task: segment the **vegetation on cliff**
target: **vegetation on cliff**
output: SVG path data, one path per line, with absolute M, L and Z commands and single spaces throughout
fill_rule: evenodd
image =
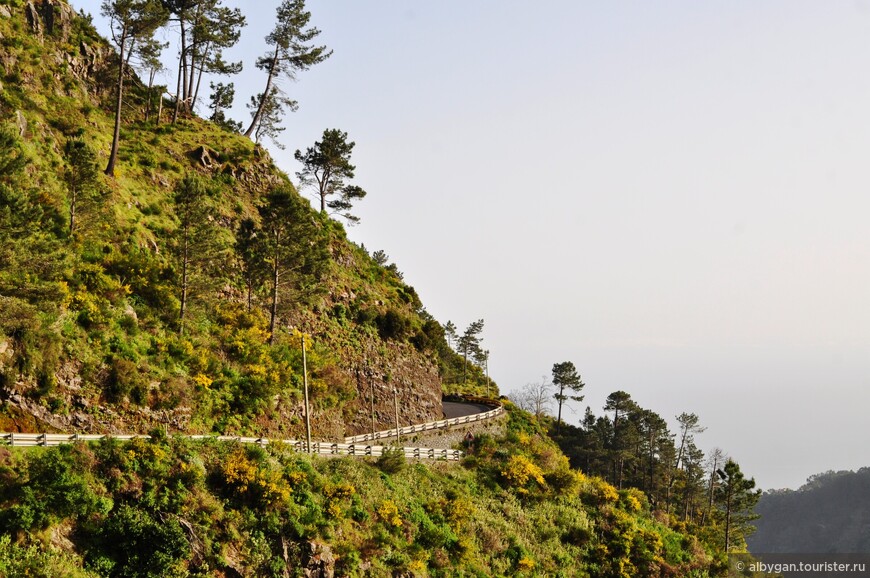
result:
M 426 312 L 414 288 L 405 283 L 399 271 L 348 241 L 341 224 L 311 208 L 261 147 L 225 127 L 182 112 L 175 123 L 154 113 L 154 87 L 145 85 L 94 30 L 90 22 L 62 2 L 28 3 L 4 0 L 0 20 L 3 72 L 0 113 L 15 122 L 0 127 L 0 242 L 0 387 L 6 400 L 4 429 L 15 428 L 36 416 L 42 428 L 97 431 L 144 430 L 157 423 L 173 431 L 298 435 L 300 431 L 301 349 L 290 328 L 309 332 L 315 435 L 327 439 L 358 432 L 369 425 L 368 400 L 374 396 L 377 422 L 386 428 L 392 421 L 392 389 L 397 389 L 405 424 L 440 418 L 441 375 L 458 380 L 466 361 L 448 346 L 441 325 Z M 114 179 L 93 170 L 118 144 L 113 136 L 117 70 L 127 75 Z M 485 379 L 475 365 L 466 377 L 471 391 Z
M 504 436 L 475 438 L 462 464 L 408 464 L 394 454 L 377 460 L 317 458 L 280 446 L 250 447 L 174 437 L 172 433 L 250 433 L 288 437 L 301 435 L 302 352 L 296 329 L 308 333 L 314 437 L 335 438 L 369 429 L 371 402 L 378 425 L 391 427 L 395 400 L 406 424 L 441 418 L 441 391 L 498 395 L 484 368 L 489 354 L 481 345 L 484 320 L 473 321 L 460 336 L 452 323 L 442 328 L 383 251 L 370 252 L 348 241 L 342 225 L 325 214 L 327 207 L 345 214 L 364 192 L 354 184 L 321 188 L 321 211 L 313 210 L 261 147 L 233 131 L 234 123 L 217 114 L 227 101 L 214 98 L 215 123 L 193 116 L 199 70 L 219 64 L 194 47 L 181 53 L 180 98 L 166 102 L 163 88 L 142 81 L 96 32 L 62 0 L 0 0 L 0 116 L 8 121 L 0 133 L 0 430 L 151 431 L 152 440 L 23 450 L 0 448 L 0 574 L 40 576 L 290 576 L 307 570 L 346 576 L 710 576 L 725 568 L 721 540 L 662 508 L 656 488 L 648 496 L 632 486 L 642 478 L 628 442 L 617 447 L 617 468 L 598 472 L 588 463 L 575 470 L 538 419 L 511 407 Z M 155 49 L 146 35 L 127 47 L 153 72 Z M 269 112 L 270 85 L 256 102 L 258 127 L 281 118 Z M 186 3 L 163 3 L 176 23 L 195 21 Z M 633 421 L 627 405 L 620 405 L 612 423 L 615 434 Z M 108 3 L 115 9 L 157 5 L 144 1 Z M 578 391 L 582 384 L 567 370 L 561 384 Z M 305 10 L 299 0 L 281 2 L 282 10 Z M 269 78 L 283 70 L 261 59 Z M 111 177 L 94 168 L 111 158 Z M 562 444 L 579 433 L 564 425 Z M 346 147 L 346 134 L 333 129 Z
M 666 517 L 652 511 L 645 496 L 635 489 L 618 490 L 603 480 L 574 471 L 534 418 L 518 410 L 510 410 L 504 437 L 479 436 L 462 464 L 406 463 L 396 456 L 377 460 L 321 458 L 298 454 L 280 445 L 257 447 L 155 436 L 152 440 L 29 450 L 1 451 L 0 531 L 23 538 L 10 543 L 0 563 L 12 568 L 25 567 L 34 557 L 53 565 L 61 558 L 86 572 L 104 576 L 288 576 L 306 569 L 334 571 L 336 576 L 711 576 L 725 565 L 714 547 L 668 526 Z

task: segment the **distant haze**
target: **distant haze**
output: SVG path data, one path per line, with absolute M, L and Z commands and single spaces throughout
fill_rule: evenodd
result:
M 372 250 L 384 248 L 439 321 L 452 320 L 461 328 L 481 316 L 486 322 L 484 346 L 491 351 L 490 372 L 505 393 L 549 373 L 554 362 L 573 360 L 586 383 L 586 400 L 599 415 L 606 394 L 624 388 L 641 404 L 671 420 L 682 411 L 697 413 L 708 430 L 697 439 L 703 448 L 721 447 L 764 487 L 798 487 L 811 473 L 870 465 L 867 449 L 870 390 L 870 6 L 866 1 L 609 2 L 458 0 L 345 2 L 308 2 L 322 42 L 335 50 L 332 58 L 283 86 L 301 109 L 285 118 L 284 151 L 271 147 L 277 163 L 292 175 L 298 169 L 291 152 L 312 144 L 326 128 L 341 128 L 356 142 L 357 182 L 370 193 L 356 211 L 363 223 L 349 230 L 350 238 Z M 226 1 L 244 9 L 250 22 L 232 58 L 245 60 L 246 71 L 238 77 L 234 119 L 249 121 L 244 104 L 266 81 L 252 63 L 263 52 L 276 1 Z M 98 1 L 72 0 L 75 6 L 98 15 Z M 161 81 L 174 87 L 171 73 Z

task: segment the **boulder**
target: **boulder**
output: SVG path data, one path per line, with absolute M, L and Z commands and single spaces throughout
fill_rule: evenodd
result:
M 307 578 L 334 578 L 335 574 L 335 557 L 328 545 L 315 542 L 307 542 L 307 550 L 303 554 L 303 575 Z

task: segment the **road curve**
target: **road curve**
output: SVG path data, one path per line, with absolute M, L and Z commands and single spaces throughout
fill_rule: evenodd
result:
M 449 402 L 446 401 L 442 402 L 445 419 L 449 419 L 477 414 L 491 411 L 495 408 L 487 405 L 474 403 L 469 403 Z

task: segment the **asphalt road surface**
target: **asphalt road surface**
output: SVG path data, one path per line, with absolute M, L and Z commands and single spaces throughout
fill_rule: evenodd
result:
M 443 402 L 443 411 L 446 419 L 459 417 L 492 411 L 493 407 L 481 404 L 469 403 L 447 402 Z

